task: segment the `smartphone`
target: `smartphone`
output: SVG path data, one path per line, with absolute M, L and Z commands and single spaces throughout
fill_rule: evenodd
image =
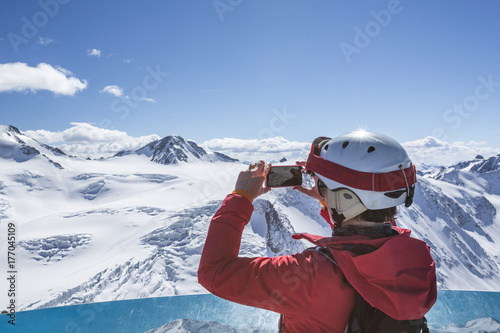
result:
M 302 166 L 295 165 L 291 166 L 290 165 L 286 166 L 272 166 L 271 167 L 267 175 L 266 185 L 269 187 L 285 187 L 298 186 L 302 185 Z

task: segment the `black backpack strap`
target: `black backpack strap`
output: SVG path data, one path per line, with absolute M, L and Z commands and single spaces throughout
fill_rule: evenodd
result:
M 427 320 L 424 315 L 424 317 L 421 320 L 421 326 L 420 326 L 422 330 L 422 333 L 430 333 L 430 332 L 427 325 Z
M 308 248 L 304 251 L 315 251 L 320 253 L 321 254 L 336 266 L 339 268 L 343 275 L 344 284 L 345 283 L 354 289 L 348 281 L 343 273 L 341 268 L 338 264 L 328 248 L 319 246 Z
M 331 262 L 335 265 L 340 268 L 340 267 L 334 258 L 331 253 L 327 248 L 321 246 L 318 246 L 314 247 L 308 248 L 304 251 L 315 251 L 320 253 L 321 254 Z
M 359 324 L 358 318 L 360 318 L 360 313 L 361 311 L 359 306 L 359 302 L 358 298 L 361 297 L 357 291 L 356 292 L 355 301 L 355 305 L 353 311 L 351 312 L 345 332 L 348 333 L 362 333 L 363 331 L 361 324 L 360 322 Z
M 284 332 L 284 328 L 283 324 L 284 322 L 284 318 L 283 314 L 280 315 L 279 324 L 279 333 L 283 333 Z

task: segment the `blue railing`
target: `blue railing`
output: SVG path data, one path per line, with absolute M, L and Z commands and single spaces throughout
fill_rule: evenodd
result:
M 0 315 L 0 332 L 33 333 L 93 333 L 144 332 L 161 326 L 171 321 L 182 318 L 193 319 L 200 321 L 213 321 L 239 328 L 246 328 L 250 327 L 273 330 L 277 328 L 278 317 L 275 313 L 231 303 L 211 295 L 204 294 L 119 301 L 87 304 L 19 312 L 15 313 L 15 325 L 9 324 L 10 317 L 6 314 Z M 438 328 L 452 324 L 462 325 L 466 322 L 482 318 L 492 318 L 500 322 L 500 292 L 484 292 L 440 290 L 438 294 L 438 301 L 427 315 L 430 326 Z

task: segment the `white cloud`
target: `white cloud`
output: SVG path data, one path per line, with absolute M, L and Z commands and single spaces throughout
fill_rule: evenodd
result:
M 140 101 L 144 101 L 152 103 L 156 103 L 156 100 L 155 100 L 151 98 L 142 98 L 138 100 Z
M 26 131 L 24 133 L 33 138 L 41 142 L 53 145 L 58 147 L 68 154 L 84 157 L 98 158 L 111 156 L 122 150 L 136 150 L 153 141 L 161 138 L 156 134 L 139 137 L 131 137 L 125 132 L 100 128 L 88 123 L 70 123 L 73 126 L 63 131 L 53 132 L 44 130 Z
M 55 40 L 51 38 L 47 38 L 39 37 L 38 38 L 37 44 L 45 46 L 55 43 Z
M 35 67 L 31 67 L 24 63 L 16 62 L 18 63 L 10 63 L 0 64 L 0 92 L 19 91 L 17 92 L 45 90 L 51 91 L 56 94 L 67 95 L 73 95 L 87 87 L 87 81 L 78 79 L 69 71 L 60 67 L 55 68 L 48 64 L 44 63 L 40 63 Z
M 123 88 L 120 87 L 115 85 L 110 85 L 103 88 L 103 89 L 98 92 L 103 93 L 107 93 L 115 96 L 116 97 L 120 97 L 122 96 L 127 99 L 132 99 L 132 97 L 123 94 L 124 92 Z M 156 103 L 156 100 L 149 98 L 143 97 L 145 98 L 134 98 L 135 101 L 140 102 L 144 101 L 147 102 L 152 103 Z
M 433 137 L 429 136 L 428 137 L 403 144 L 407 147 L 412 148 L 412 147 L 419 148 L 431 148 L 446 147 L 450 147 L 449 143 L 441 141 Z
M 237 139 L 233 138 L 215 139 L 203 142 L 200 145 L 208 150 L 220 152 L 243 161 L 256 161 L 260 160 L 271 161 L 278 161 L 285 157 L 289 163 L 294 164 L 296 160 L 306 160 L 310 149 L 311 143 L 303 142 L 289 141 L 281 137 L 273 137 L 275 138 L 255 139 Z
M 133 59 L 130 59 L 126 58 L 128 59 L 123 59 L 124 64 L 125 63 L 129 63 L 133 62 Z
M 101 56 L 101 50 L 95 49 L 90 49 L 87 51 L 87 55 L 90 56 L 102 57 Z
M 100 93 L 108 93 L 113 95 L 117 97 L 119 97 L 123 95 L 123 89 L 115 85 L 111 85 L 104 87 L 101 91 L 100 89 Z
M 414 163 L 418 164 L 420 163 L 434 165 L 447 165 L 459 162 L 473 159 L 476 155 L 482 155 L 485 157 L 492 156 L 500 153 L 500 149 L 497 149 L 486 146 L 486 142 L 471 141 L 467 143 L 460 141 L 451 143 L 445 142 L 429 136 L 423 139 L 402 143 L 403 146 Z

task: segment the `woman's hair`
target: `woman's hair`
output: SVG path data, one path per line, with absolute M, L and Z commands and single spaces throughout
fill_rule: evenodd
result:
M 397 212 L 397 207 L 390 207 L 390 208 L 375 210 L 367 210 L 360 214 L 359 217 L 361 220 L 371 222 L 383 222 L 390 221 L 396 216 Z

